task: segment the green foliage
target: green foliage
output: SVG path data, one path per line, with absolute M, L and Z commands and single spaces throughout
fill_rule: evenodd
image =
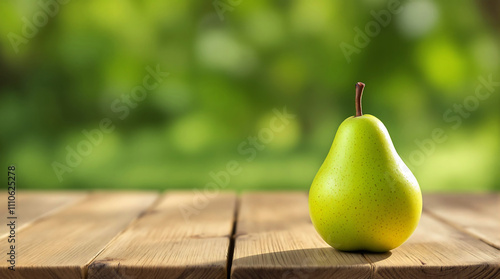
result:
M 418 179 L 423 191 L 456 190 L 500 190 L 500 117 L 498 113 L 500 85 L 486 100 L 479 100 L 476 108 L 465 115 L 454 111 L 455 105 L 471 99 L 480 83 L 478 76 L 500 82 L 500 46 L 498 34 L 476 2 L 450 2 L 412 1 L 404 4 L 402 12 L 390 15 L 390 22 L 347 60 L 339 44 L 346 43 L 355 46 L 355 26 L 362 30 L 374 19 L 373 13 L 388 10 L 386 1 L 243 1 L 221 15 L 211 1 L 96 1 L 69 1 L 57 9 L 26 43 L 19 43 L 17 53 L 11 42 L 12 33 L 22 36 L 27 20 L 33 22 L 35 14 L 44 12 L 38 1 L 0 1 L 0 72 L 1 166 L 16 164 L 20 188 L 122 188 L 153 189 L 203 187 L 214 180 L 208 173 L 225 170 L 227 162 L 236 160 L 242 172 L 230 177 L 229 189 L 308 189 L 333 140 L 337 128 L 344 119 L 354 114 L 354 83 L 360 81 L 365 82 L 364 112 L 378 117 L 387 127 L 399 153 Z M 82 131 L 97 129 L 103 118 L 110 118 L 115 128 L 112 133 L 103 133 L 102 141 L 59 181 L 52 165 L 54 161 L 66 165 L 67 147 L 74 149 L 86 138 Z M 125 117 L 112 109 L 113 102 L 143 83 L 148 67 L 158 66 L 171 74 L 142 101 Z M 275 129 L 271 142 L 250 148 L 249 138 L 262 136 L 273 127 L 274 109 L 281 111 L 284 107 L 295 116 L 280 130 Z M 443 129 L 446 139 L 442 142 L 433 141 L 434 129 Z M 442 116 L 450 109 L 452 120 Z

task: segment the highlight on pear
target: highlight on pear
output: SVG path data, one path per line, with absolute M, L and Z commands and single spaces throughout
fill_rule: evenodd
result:
M 309 209 L 312 222 L 319 235 L 331 246 L 341 251 L 361 251 L 386 252 L 403 244 L 411 235 L 417 227 L 422 211 L 422 196 L 417 180 L 402 160 L 396 151 L 386 127 L 379 119 L 362 111 L 362 98 L 365 85 L 359 81 L 356 85 L 355 106 L 355 115 L 344 120 L 339 127 L 327 156 L 313 180 L 309 193 Z

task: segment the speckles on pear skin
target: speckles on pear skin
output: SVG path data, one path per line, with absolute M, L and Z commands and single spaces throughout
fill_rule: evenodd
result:
M 354 250 L 363 249 L 375 251 L 384 251 L 397 247 L 409 237 L 418 223 L 421 211 L 421 194 L 416 180 L 407 178 L 411 173 L 398 157 L 394 159 L 389 156 L 398 156 L 390 142 L 387 146 L 381 146 L 379 141 L 391 138 L 387 136 L 377 136 L 372 132 L 386 129 L 376 118 L 363 116 L 343 122 L 339 128 L 330 152 L 313 183 L 309 198 L 312 222 L 319 234 L 333 247 L 343 250 Z M 363 131 L 355 133 L 351 131 L 356 120 L 363 120 Z M 355 136 L 359 137 L 349 141 L 344 138 Z

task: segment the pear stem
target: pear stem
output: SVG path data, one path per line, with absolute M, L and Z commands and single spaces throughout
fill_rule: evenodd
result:
M 365 86 L 365 84 L 361 82 L 357 82 L 355 88 L 356 86 L 355 108 L 356 106 L 356 115 L 355 117 L 361 116 L 363 115 L 362 110 L 362 106 L 361 101 L 362 103 L 362 98 L 363 90 Z

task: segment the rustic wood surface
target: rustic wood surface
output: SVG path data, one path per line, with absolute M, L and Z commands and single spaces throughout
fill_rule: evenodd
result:
M 452 225 L 457 228 L 478 238 L 500 249 L 500 195 L 482 194 L 477 194 L 473 195 L 467 194 L 451 194 L 447 195 L 441 194 L 427 195 L 424 200 L 427 211 L 441 220 Z
M 18 193 L 16 211 L 19 222 L 16 228 L 16 271 L 7 270 L 8 227 L 4 225 L 0 230 L 0 253 L 5 258 L 0 261 L 0 278 L 224 278 L 482 278 L 500 278 L 500 194 L 433 194 L 424 196 L 424 210 L 420 224 L 410 239 L 401 246 L 387 253 L 344 253 L 329 247 L 316 233 L 310 222 L 307 203 L 307 192 L 268 192 L 235 194 L 229 192 L 207 193 L 197 191 L 159 193 L 152 192 L 34 192 Z M 0 215 L 7 224 L 7 195 L 0 194 L 0 204 L 4 209 Z
M 17 229 L 18 231 L 29 225 L 34 221 L 45 216 L 52 214 L 75 202 L 84 198 L 87 194 L 84 192 L 45 192 L 31 191 L 29 192 L 18 192 L 15 201 L 15 209 L 14 214 L 20 218 L 17 221 L 18 225 Z M 0 214 L 1 220 L 7 220 L 7 216 L 9 216 L 9 212 L 7 209 L 7 193 L 5 192 L 0 195 L 0 204 L 4 205 Z M 6 226 L 0 226 L 0 238 L 5 237 L 10 229 Z
M 155 207 L 143 214 L 141 218 L 115 239 L 94 261 L 89 268 L 89 278 L 227 278 L 227 258 L 234 219 L 234 213 L 236 205 L 236 195 L 227 193 L 218 195 L 204 202 L 200 202 L 194 193 L 166 193 Z
M 399 247 L 387 253 L 379 254 L 374 254 L 365 253 L 366 258 L 372 262 L 374 267 L 375 278 L 485 278 L 500 278 L 500 251 L 477 239 L 461 232 L 446 224 L 439 222 L 424 211 L 418 227 L 409 240 Z
M 309 217 L 307 194 L 302 192 L 297 193 L 262 193 L 246 194 L 242 196 L 240 210 L 237 220 L 235 239 L 235 246 L 231 273 L 233 278 L 262 278 L 265 273 L 265 278 L 346 278 L 353 274 L 360 278 L 368 278 L 370 274 L 370 265 L 362 254 L 339 252 L 325 243 L 315 231 Z
M 83 278 L 87 276 L 87 266 L 102 249 L 133 220 L 150 205 L 157 197 L 156 193 L 103 193 L 90 194 L 87 198 L 48 217 L 35 222 L 17 233 L 16 242 L 18 261 L 14 271 L 8 270 L 8 263 L 4 260 L 0 261 L 0 278 Z M 8 248 L 6 238 L 1 238 L 0 242 L 6 245 L 0 245 L 0 255 L 6 255 Z

